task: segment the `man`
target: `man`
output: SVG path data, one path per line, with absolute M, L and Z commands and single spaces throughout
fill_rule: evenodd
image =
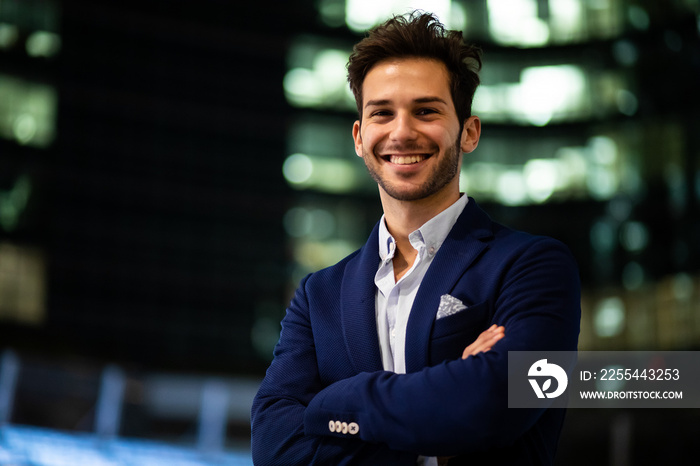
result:
M 378 185 L 384 214 L 364 247 L 335 265 L 305 277 L 287 311 L 271 365 L 252 407 L 252 451 L 255 464 L 306 465 L 403 465 L 428 464 L 551 465 L 565 412 L 560 409 L 507 409 L 507 351 L 576 350 L 580 316 L 579 285 L 576 267 L 568 250 L 557 241 L 510 230 L 494 222 L 469 198 L 458 191 L 462 153 L 474 151 L 480 138 L 480 120 L 471 114 L 471 102 L 478 82 L 479 50 L 463 43 L 461 33 L 445 31 L 433 16 L 422 14 L 394 18 L 374 29 L 355 47 L 348 66 L 349 81 L 358 103 L 359 119 L 353 126 L 354 147 Z

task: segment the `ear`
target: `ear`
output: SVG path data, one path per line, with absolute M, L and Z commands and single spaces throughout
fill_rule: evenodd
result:
M 352 131 L 353 135 L 354 142 L 356 154 L 360 157 L 363 157 L 362 138 L 360 133 L 361 125 L 359 120 L 354 122 Z
M 465 120 L 461 136 L 460 146 L 463 153 L 469 153 L 476 149 L 479 141 L 481 129 L 480 120 L 477 116 L 472 116 Z

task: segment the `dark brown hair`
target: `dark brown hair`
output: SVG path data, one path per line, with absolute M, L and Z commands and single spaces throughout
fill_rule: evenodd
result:
M 431 14 L 415 11 L 404 16 L 395 16 L 370 30 L 365 38 L 355 45 L 348 63 L 348 81 L 355 98 L 360 118 L 362 118 L 362 85 L 365 77 L 372 67 L 381 61 L 392 58 L 427 58 L 437 60 L 445 64 L 449 75 L 452 99 L 461 125 L 470 116 L 473 97 L 480 80 L 478 74 L 481 67 L 481 50 L 474 45 L 466 44 L 460 31 L 447 31 L 437 18 Z

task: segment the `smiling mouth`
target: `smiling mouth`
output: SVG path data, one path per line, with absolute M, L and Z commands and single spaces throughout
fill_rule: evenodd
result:
M 406 165 L 418 163 L 429 158 L 431 155 L 423 154 L 411 154 L 409 155 L 387 155 L 381 158 L 387 161 L 394 164 L 401 165 Z

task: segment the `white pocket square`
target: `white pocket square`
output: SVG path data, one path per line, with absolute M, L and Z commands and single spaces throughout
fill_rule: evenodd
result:
M 436 320 L 455 314 L 468 308 L 460 300 L 448 294 L 441 295 L 439 307 L 437 313 Z

